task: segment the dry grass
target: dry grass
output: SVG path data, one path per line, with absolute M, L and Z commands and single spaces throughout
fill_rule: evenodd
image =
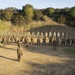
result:
M 35 31 L 33 32 L 37 31 L 41 31 L 44 32 L 42 31 L 46 32 L 55 31 L 60 32 L 65 30 L 66 33 L 67 31 L 71 32 L 75 30 L 74 28 L 70 28 L 66 26 L 63 24 L 60 25 L 56 22 L 50 19 L 51 20 L 45 21 L 47 22 L 43 21 L 34 21 L 31 23 L 27 25 L 21 26 L 22 27 L 18 26 L 15 26 L 10 23 L 11 22 L 1 21 L 0 19 L 0 32 L 6 31 L 9 32 L 13 31 L 18 32 L 19 31 L 20 32 L 24 32 L 29 30 L 30 31 Z
M 11 25 L 11 23 L 7 21 L 1 21 L 0 19 L 0 32 L 4 31 L 8 29 L 9 29 L 9 28 Z
M 25 27 L 28 29 L 28 30 L 34 28 L 36 28 L 48 25 L 58 25 L 58 23 L 50 19 L 50 20 L 46 22 L 42 21 L 34 21 Z
M 49 20 L 45 22 L 46 21 L 33 21 L 29 24 L 21 26 L 17 26 L 11 25 L 11 23 L 10 22 L 2 21 L 0 19 L 1 28 L 3 31 L 3 28 L 7 28 L 6 29 L 10 27 L 8 26 L 12 26 L 10 28 L 10 30 L 15 31 L 20 31 L 20 30 L 24 31 L 28 30 L 32 28 L 39 27 L 47 25 L 58 25 L 58 23 L 50 19 Z

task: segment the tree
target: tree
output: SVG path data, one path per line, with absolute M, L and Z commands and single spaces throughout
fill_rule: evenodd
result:
M 64 11 L 68 13 L 69 11 L 70 13 L 70 8 L 66 7 L 65 9 L 64 7 Z
M 0 18 L 1 20 L 3 10 L 0 10 Z
M 25 24 L 25 20 L 23 16 L 21 14 L 17 13 L 18 14 L 14 14 L 13 18 L 11 20 L 12 24 L 15 25 L 21 26 Z
M 39 10 L 34 10 L 34 20 L 41 20 L 41 18 L 43 15 L 41 11 Z
M 13 14 L 14 14 L 16 10 L 13 8 L 6 8 L 6 9 L 2 11 L 1 18 L 3 20 L 10 21 L 13 16 Z
M 71 27 L 75 27 L 75 6 L 71 8 L 70 9 L 69 14 L 67 16 L 67 25 Z M 66 15 L 65 14 L 65 16 L 66 16 Z
M 72 7 L 70 11 L 70 15 L 75 18 L 75 6 L 73 7 Z
M 55 9 L 51 8 L 48 8 L 44 10 L 43 13 L 49 17 L 50 17 L 55 13 Z
M 55 14 L 59 14 L 61 11 L 61 9 L 55 9 Z
M 66 19 L 64 15 L 62 15 L 58 18 L 58 22 L 61 23 L 66 23 Z
M 29 4 L 28 4 L 24 6 L 23 7 L 24 15 L 30 18 L 33 18 L 34 14 L 33 13 L 33 6 Z

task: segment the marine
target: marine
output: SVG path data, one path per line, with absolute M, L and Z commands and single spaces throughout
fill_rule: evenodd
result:
M 22 58 L 23 52 L 22 50 L 19 46 L 17 49 L 17 54 L 18 60 L 20 63 L 21 60 L 21 56 Z

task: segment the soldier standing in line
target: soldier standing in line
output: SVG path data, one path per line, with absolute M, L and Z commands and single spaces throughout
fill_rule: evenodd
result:
M 68 43 L 65 45 L 70 47 L 70 38 L 67 38 L 66 42 Z
M 24 42 L 26 46 L 27 48 L 28 46 L 28 37 L 25 37 Z
M 40 45 L 40 38 L 38 36 L 37 41 L 37 45 Z
M 23 37 L 24 36 L 20 37 L 20 42 L 23 43 Z
M 49 40 L 49 45 L 53 46 L 52 45 L 52 37 L 50 37 Z
M 57 50 L 57 42 L 55 38 L 54 37 L 53 44 L 53 50 Z
M 57 47 L 59 44 L 59 37 L 56 38 L 57 43 Z
M 20 45 L 20 41 L 18 39 L 17 43 L 18 47 L 22 46 Z
M 31 37 L 31 44 L 33 44 L 33 37 Z
M 31 44 L 33 44 L 34 40 L 33 42 L 33 37 L 31 37 Z
M 7 39 L 7 44 L 10 44 L 10 36 L 8 36 Z
M 3 44 L 4 42 L 4 37 L 3 35 L 1 43 Z
M 44 37 L 43 40 L 43 44 L 41 44 L 46 46 L 46 37 Z
M 66 40 L 67 39 L 63 38 L 62 37 L 61 46 L 65 46 Z
M 6 47 L 7 41 L 7 36 L 4 36 L 3 39 L 3 47 Z

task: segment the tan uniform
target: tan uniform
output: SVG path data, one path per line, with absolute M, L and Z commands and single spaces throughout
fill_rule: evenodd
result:
M 18 60 L 20 63 L 21 57 L 23 54 L 23 52 L 21 48 L 19 47 L 18 46 L 17 51 Z
M 33 37 L 31 37 L 31 44 L 33 44 Z

